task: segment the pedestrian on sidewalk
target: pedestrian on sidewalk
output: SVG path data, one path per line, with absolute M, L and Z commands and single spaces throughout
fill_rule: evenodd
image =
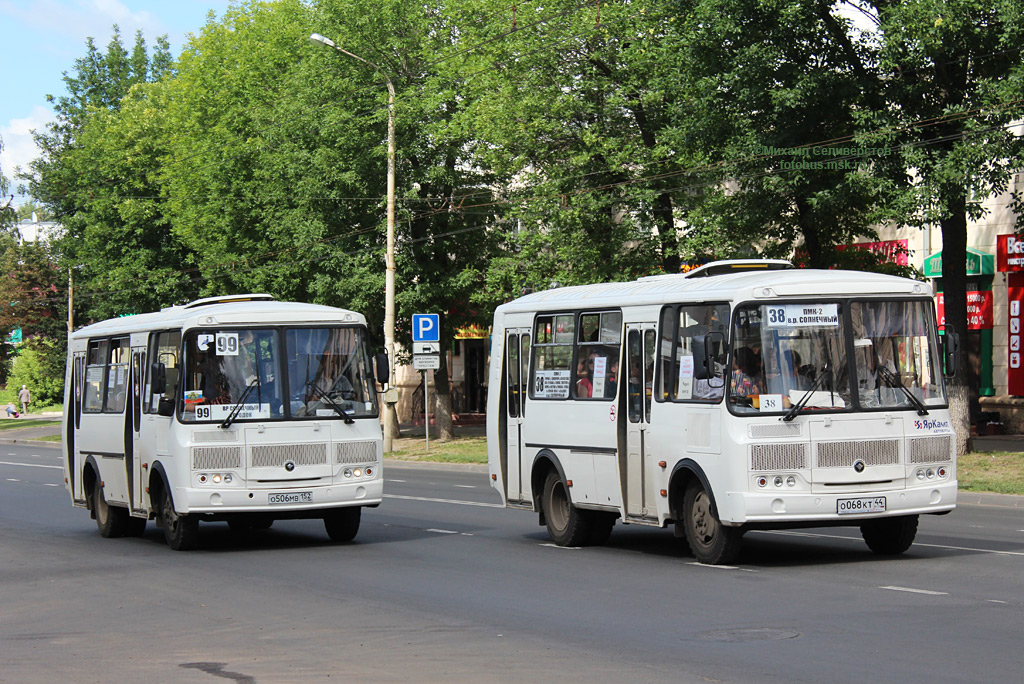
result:
M 22 408 L 22 413 L 27 414 L 28 405 L 31 403 L 31 396 L 27 386 L 23 384 L 21 389 L 18 394 L 18 400 L 21 404 Z

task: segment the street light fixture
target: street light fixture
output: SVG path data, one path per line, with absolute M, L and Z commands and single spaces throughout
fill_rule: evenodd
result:
M 394 361 L 395 355 L 394 342 L 395 320 L 395 161 L 396 152 L 395 131 L 395 90 L 389 75 L 375 64 L 338 46 L 332 40 L 314 32 L 309 39 L 312 44 L 330 47 L 373 68 L 384 77 L 389 94 L 388 107 L 387 195 L 386 203 L 387 219 L 385 303 L 384 337 L 389 361 L 389 384 L 393 384 L 395 375 Z M 383 449 L 385 453 L 392 451 L 392 441 L 393 419 L 392 409 L 385 401 L 383 433 Z

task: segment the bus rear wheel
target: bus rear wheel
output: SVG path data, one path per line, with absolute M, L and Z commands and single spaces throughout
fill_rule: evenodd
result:
M 892 518 L 885 518 L 868 521 L 860 526 L 862 536 L 866 544 L 874 553 L 882 555 L 898 555 L 909 549 L 915 539 L 919 519 L 918 515 L 911 515 Z
M 742 530 L 724 526 L 715 513 L 710 495 L 701 484 L 693 484 L 685 491 L 683 505 L 683 525 L 686 539 L 693 554 L 698 561 L 705 564 L 727 564 L 732 562 L 738 557 L 741 547 Z
M 172 496 L 165 486 L 161 491 L 159 512 L 165 539 L 169 547 L 174 550 L 189 550 L 195 548 L 198 544 L 198 519 L 190 515 L 179 515 L 174 509 Z
M 331 540 L 337 542 L 348 542 L 353 540 L 358 533 L 361 517 L 361 507 L 347 507 L 331 510 L 323 518 L 326 531 Z
M 548 475 L 544 485 L 541 504 L 547 529 L 550 537 L 558 546 L 583 546 L 591 540 L 593 520 L 588 511 L 582 511 L 573 505 L 569 496 L 568 488 L 556 471 L 552 471 Z
M 93 512 L 99 532 L 103 538 L 115 538 L 124 536 L 128 525 L 129 514 L 127 509 L 115 506 L 111 506 L 106 502 L 101 481 L 97 478 L 94 485 L 92 497 Z

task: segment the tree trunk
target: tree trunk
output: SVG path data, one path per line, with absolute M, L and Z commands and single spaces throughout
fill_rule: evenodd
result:
M 967 227 L 965 195 L 959 192 L 944 202 L 947 212 L 940 221 L 943 239 L 942 258 L 942 277 L 944 301 L 945 330 L 955 332 L 960 338 L 960 355 L 957 374 L 948 383 L 951 419 L 957 436 L 957 450 L 959 455 L 967 454 L 970 444 L 970 410 L 966 352 L 967 342 L 966 264 Z
M 454 437 L 452 410 L 451 389 L 448 377 L 446 354 L 442 353 L 440 357 L 440 368 L 434 372 L 435 392 L 435 417 L 437 428 L 437 434 L 436 438 L 438 442 L 450 442 Z M 448 347 L 442 346 L 442 350 Z

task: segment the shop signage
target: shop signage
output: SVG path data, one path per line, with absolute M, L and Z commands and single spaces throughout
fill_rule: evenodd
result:
M 997 235 L 997 271 L 1002 272 L 1024 272 L 1024 238 L 1013 234 Z
M 970 276 L 977 275 L 990 275 L 995 273 L 995 257 L 991 254 L 967 248 L 966 259 L 966 275 Z M 925 258 L 923 271 L 925 276 L 931 278 L 942 278 L 942 251 Z
M 967 296 L 967 321 L 969 330 L 993 329 L 993 291 L 968 291 Z M 945 326 L 944 307 L 944 293 L 937 293 L 937 309 L 938 323 L 940 327 Z
M 1011 273 L 1008 277 L 1008 366 L 1008 394 L 1012 396 L 1024 396 L 1024 349 L 1022 349 L 1022 324 L 1024 317 L 1024 273 Z

